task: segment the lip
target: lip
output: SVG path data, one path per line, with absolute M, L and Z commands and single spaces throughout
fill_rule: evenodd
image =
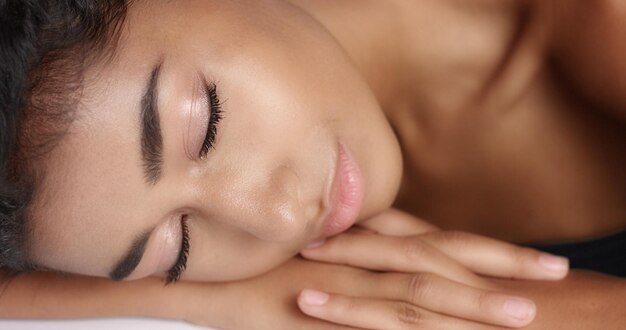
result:
M 324 237 L 334 236 L 350 228 L 356 221 L 361 209 L 364 193 L 364 180 L 359 167 L 347 148 L 340 142 L 334 178 L 329 194 L 328 203 L 330 211 L 323 223 L 323 227 L 322 232 Z

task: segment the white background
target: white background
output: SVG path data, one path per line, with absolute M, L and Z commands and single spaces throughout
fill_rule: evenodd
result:
M 138 330 L 211 330 L 207 328 L 203 328 L 179 322 L 144 319 L 106 319 L 104 320 L 59 321 L 14 321 L 0 320 L 0 330 L 123 330 L 127 329 Z

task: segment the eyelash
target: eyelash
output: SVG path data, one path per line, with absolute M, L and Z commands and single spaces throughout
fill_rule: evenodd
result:
M 175 265 L 167 272 L 166 285 L 175 283 L 179 280 L 182 274 L 186 268 L 189 252 L 190 247 L 189 230 L 186 217 L 181 218 L 182 235 L 181 250 L 180 250 L 178 258 Z
M 221 103 L 217 93 L 217 86 L 213 83 L 208 83 L 205 78 L 203 81 L 206 96 L 209 106 L 210 104 L 210 116 L 206 134 L 199 155 L 200 159 L 205 159 L 209 152 L 214 146 L 218 125 L 222 117 Z M 181 249 L 176 263 L 167 273 L 166 284 L 172 284 L 178 281 L 185 270 L 186 269 L 190 246 L 189 231 L 187 223 L 187 217 L 181 218 L 182 236 Z
M 216 138 L 218 125 L 222 117 L 221 103 L 218 96 L 217 91 L 217 86 L 213 83 L 208 83 L 205 78 L 203 81 L 207 100 L 210 107 L 210 113 L 209 122 L 207 126 L 207 130 L 205 138 L 203 142 L 201 150 L 199 155 L 200 159 L 205 159 L 209 151 L 214 147 L 214 143 Z

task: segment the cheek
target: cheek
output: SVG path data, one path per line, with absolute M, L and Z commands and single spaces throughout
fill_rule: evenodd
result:
M 193 226 L 195 227 L 190 236 L 192 242 L 188 267 L 184 275 L 184 280 L 199 281 L 231 281 L 249 278 L 262 274 L 274 268 L 288 260 L 297 254 L 300 248 L 286 244 L 275 244 L 259 240 L 252 236 L 215 223 L 204 223 Z
M 324 124 L 330 121 L 333 114 L 330 107 L 314 100 L 324 99 L 324 96 L 314 95 L 305 87 L 298 84 L 296 79 L 267 72 L 250 77 L 240 75 L 230 76 L 224 79 L 220 79 L 221 96 L 225 101 L 223 107 L 225 119 L 222 123 L 224 150 L 235 150 L 241 154 L 255 154 L 262 150 L 265 161 L 272 160 L 277 164 L 285 161 L 293 151 L 304 146 L 318 136 L 321 130 L 327 129 Z

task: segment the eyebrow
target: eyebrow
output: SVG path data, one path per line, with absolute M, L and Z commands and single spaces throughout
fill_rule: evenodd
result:
M 162 62 L 158 62 L 153 68 L 143 95 L 141 102 L 141 111 L 140 115 L 141 131 L 141 150 L 144 174 L 147 184 L 155 186 L 161 178 L 163 165 L 163 138 L 161 132 L 160 119 L 158 105 L 158 85 Z
M 136 268 L 144 255 L 146 246 L 149 239 L 154 229 L 152 229 L 144 233 L 135 239 L 131 247 L 125 256 L 116 264 L 112 270 L 109 275 L 112 280 L 116 281 L 120 281 L 128 277 Z

